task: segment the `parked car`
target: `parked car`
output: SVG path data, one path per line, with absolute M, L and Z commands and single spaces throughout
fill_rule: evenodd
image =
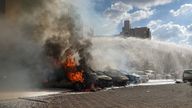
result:
M 184 70 L 183 75 L 183 81 L 184 83 L 188 82 L 192 83 L 192 70 Z
M 151 70 L 144 70 L 144 72 L 148 75 L 149 79 L 156 79 L 156 76 L 154 75 L 156 75 L 155 71 Z
M 107 87 L 111 87 L 113 84 L 112 78 L 106 75 L 105 75 L 103 71 L 97 71 L 95 72 L 96 74 L 97 79 L 96 77 L 97 81 L 96 79 L 96 85 L 99 87 L 103 88 Z
M 125 75 L 127 76 L 129 80 L 129 84 L 136 84 L 140 83 L 140 77 L 138 75 L 128 74 L 129 75 Z
M 112 78 L 113 84 L 115 86 L 124 86 L 128 84 L 128 79 L 129 81 L 128 77 L 125 76 L 127 75 L 125 75 L 119 71 L 117 70 L 111 70 L 103 72 L 106 73 L 104 74 Z
M 145 83 L 149 81 L 149 76 L 145 73 L 143 71 L 139 71 L 135 73 L 138 75 L 139 75 L 140 79 L 141 84 L 142 83 Z

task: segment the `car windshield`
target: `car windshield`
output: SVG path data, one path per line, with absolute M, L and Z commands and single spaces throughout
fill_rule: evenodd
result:
M 137 71 L 136 74 L 141 75 L 147 75 L 142 71 Z
M 184 73 L 188 73 L 192 74 L 192 70 L 185 70 Z
M 95 72 L 98 74 L 96 75 L 104 75 L 104 72 L 100 71 Z

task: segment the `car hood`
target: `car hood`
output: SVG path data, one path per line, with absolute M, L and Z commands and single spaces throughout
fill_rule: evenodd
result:
M 103 79 L 108 80 L 112 80 L 112 78 L 105 75 L 100 75 L 96 77 L 99 79 Z
M 112 79 L 121 81 L 124 80 L 128 80 L 128 78 L 124 76 L 119 76 L 117 77 L 113 77 Z

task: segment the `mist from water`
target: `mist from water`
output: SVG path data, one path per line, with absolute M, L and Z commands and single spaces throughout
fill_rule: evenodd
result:
M 138 71 L 151 70 L 159 74 L 170 74 L 175 75 L 180 78 L 184 69 L 191 69 L 192 67 L 192 48 L 188 46 L 179 45 L 171 43 L 157 41 L 153 40 L 141 39 L 132 38 L 110 37 L 96 37 L 92 39 L 93 46 L 90 50 L 90 51 L 94 59 L 90 61 L 90 63 L 95 70 L 102 70 L 115 69 L 120 70 L 124 73 L 129 73 Z

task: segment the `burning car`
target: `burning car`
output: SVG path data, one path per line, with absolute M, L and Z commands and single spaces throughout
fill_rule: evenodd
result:
M 127 75 L 125 75 L 119 71 L 117 70 L 111 70 L 103 72 L 106 73 L 104 74 L 112 78 L 113 84 L 115 86 L 124 86 L 128 84 L 128 80 L 130 80 L 125 76 Z
M 83 61 L 84 60 L 78 61 L 76 60 L 75 56 L 75 52 L 73 49 L 73 48 L 64 49 L 61 43 L 58 42 L 59 38 L 58 39 L 54 37 L 49 39 L 48 39 L 45 44 L 45 52 L 52 66 L 53 71 L 48 74 L 43 83 L 46 87 L 62 87 L 71 88 L 75 90 L 80 91 L 84 89 L 90 88 L 95 82 L 95 80 L 94 76 L 90 71 Z M 77 64 L 79 63 L 77 62 L 83 62 L 81 63 Z M 64 50 L 64 54 L 63 53 Z
M 67 54 L 66 57 L 65 61 L 62 61 L 64 62 L 55 59 L 51 59 L 53 60 L 53 64 L 54 70 L 49 74 L 48 75 L 46 80 L 44 84 L 47 86 L 52 87 L 63 87 L 72 88 L 76 90 L 78 90 L 83 89 L 85 85 L 84 80 L 85 82 L 84 75 L 85 77 L 84 72 L 84 71 L 79 69 L 76 64 L 75 61 L 75 60 L 72 55 L 72 52 L 69 50 L 67 50 L 66 53 Z

